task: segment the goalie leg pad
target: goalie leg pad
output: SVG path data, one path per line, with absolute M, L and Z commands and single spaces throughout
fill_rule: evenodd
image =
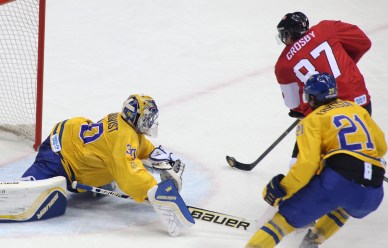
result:
M 177 236 L 185 230 L 194 224 L 195 222 L 188 209 L 187 206 L 179 194 L 172 180 L 167 180 L 160 183 L 152 188 L 148 192 L 148 198 L 159 217 L 162 221 L 171 236 Z
M 21 222 L 42 220 L 63 215 L 65 212 L 67 204 L 66 179 L 61 176 L 43 180 L 33 181 L 0 182 L 0 223 L 13 222 Z

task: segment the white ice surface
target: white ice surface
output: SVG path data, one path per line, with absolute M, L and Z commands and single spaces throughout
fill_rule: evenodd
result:
M 160 107 L 159 138 L 151 140 L 173 151 L 187 162 L 182 196 L 189 205 L 257 220 L 268 207 L 261 197 L 262 188 L 274 174 L 287 172 L 289 159 L 295 139 L 291 133 L 251 172 L 233 170 L 226 164 L 225 155 L 231 155 L 241 162 L 252 163 L 294 121 L 288 117 L 273 71 L 275 63 L 283 47 L 275 42 L 276 26 L 286 12 L 302 11 L 309 16 L 311 26 L 323 19 L 336 19 L 356 24 L 368 34 L 373 43 L 372 48 L 359 63 L 368 85 L 373 100 L 373 117 L 388 134 L 388 100 L 387 96 L 388 64 L 388 0 L 342 0 L 293 1 L 279 0 L 269 1 L 247 0 L 47 0 L 46 42 L 43 131 L 45 137 L 56 122 L 75 116 L 85 116 L 96 121 L 108 113 L 119 111 L 122 103 L 129 94 L 142 93 L 152 95 Z M 0 247 L 94 247 L 163 247 L 222 248 L 243 247 L 252 234 L 215 225 L 199 222 L 181 237 L 172 238 L 167 235 L 151 207 L 112 197 L 95 200 L 86 196 L 72 195 L 65 216 L 35 223 L 0 224 Z M 321 247 L 383 248 L 388 246 L 388 202 L 387 197 L 376 212 L 362 220 L 350 220 L 342 230 Z M 16 179 L 32 163 L 35 154 L 29 142 L 14 139 L 8 134 L 0 133 L 0 180 Z M 303 234 L 293 234 L 283 240 L 278 247 L 296 248 Z

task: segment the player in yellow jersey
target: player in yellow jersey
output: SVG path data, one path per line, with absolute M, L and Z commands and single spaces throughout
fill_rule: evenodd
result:
M 35 180 L 42 180 L 58 176 L 64 176 L 67 180 L 67 190 L 74 192 L 79 192 L 71 187 L 73 181 L 92 186 L 98 187 L 115 182 L 122 191 L 130 196 L 137 202 L 143 202 L 147 197 L 153 204 L 155 199 L 149 199 L 155 196 L 153 190 L 158 186 L 157 181 L 150 172 L 159 172 L 163 186 L 169 189 L 171 183 L 175 184 L 176 197 L 180 199 L 179 192 L 182 186 L 182 175 L 185 165 L 171 153 L 164 150 L 161 146 L 155 147 L 144 135 L 155 136 L 158 124 L 157 120 L 159 112 L 155 102 L 150 96 L 132 95 L 124 102 L 121 112 L 109 114 L 97 123 L 83 117 L 77 117 L 60 122 L 54 126 L 49 137 L 42 143 L 34 163 L 23 175 L 24 179 L 29 177 Z M 184 206 L 178 206 L 183 214 L 178 212 L 178 216 L 188 215 L 181 222 L 194 222 Z M 176 236 L 180 231 L 175 228 L 169 233 Z
M 382 157 L 388 152 L 384 134 L 365 109 L 350 101 L 343 101 L 338 99 L 335 78 L 326 73 L 311 76 L 306 83 L 304 90 L 305 97 L 313 111 L 298 124 L 296 133 L 299 152 L 296 162 L 286 176 L 279 174 L 270 181 L 263 192 L 263 197 L 270 205 L 279 207 L 278 211 L 270 221 L 263 225 L 249 241 L 245 247 L 250 248 L 265 248 L 274 247 L 281 241 L 284 236 L 298 228 L 303 227 L 317 220 L 315 226 L 309 230 L 301 244 L 301 248 L 315 248 L 339 230 L 349 217 L 363 218 L 378 208 L 383 198 L 383 183 L 385 171 L 385 163 Z

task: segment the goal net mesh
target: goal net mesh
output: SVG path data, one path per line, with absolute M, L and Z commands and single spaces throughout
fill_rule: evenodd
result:
M 0 5 L 0 129 L 5 129 L 32 140 L 35 140 L 36 111 L 37 97 L 37 77 L 38 55 L 39 19 L 39 0 L 17 0 L 6 4 Z

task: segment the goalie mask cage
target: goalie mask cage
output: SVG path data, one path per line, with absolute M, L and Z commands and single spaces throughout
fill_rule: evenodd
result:
M 45 0 L 0 0 L 0 129 L 11 132 L 34 141 L 33 149 L 37 150 L 41 142 L 42 118 L 43 76 L 44 54 L 45 7 Z

